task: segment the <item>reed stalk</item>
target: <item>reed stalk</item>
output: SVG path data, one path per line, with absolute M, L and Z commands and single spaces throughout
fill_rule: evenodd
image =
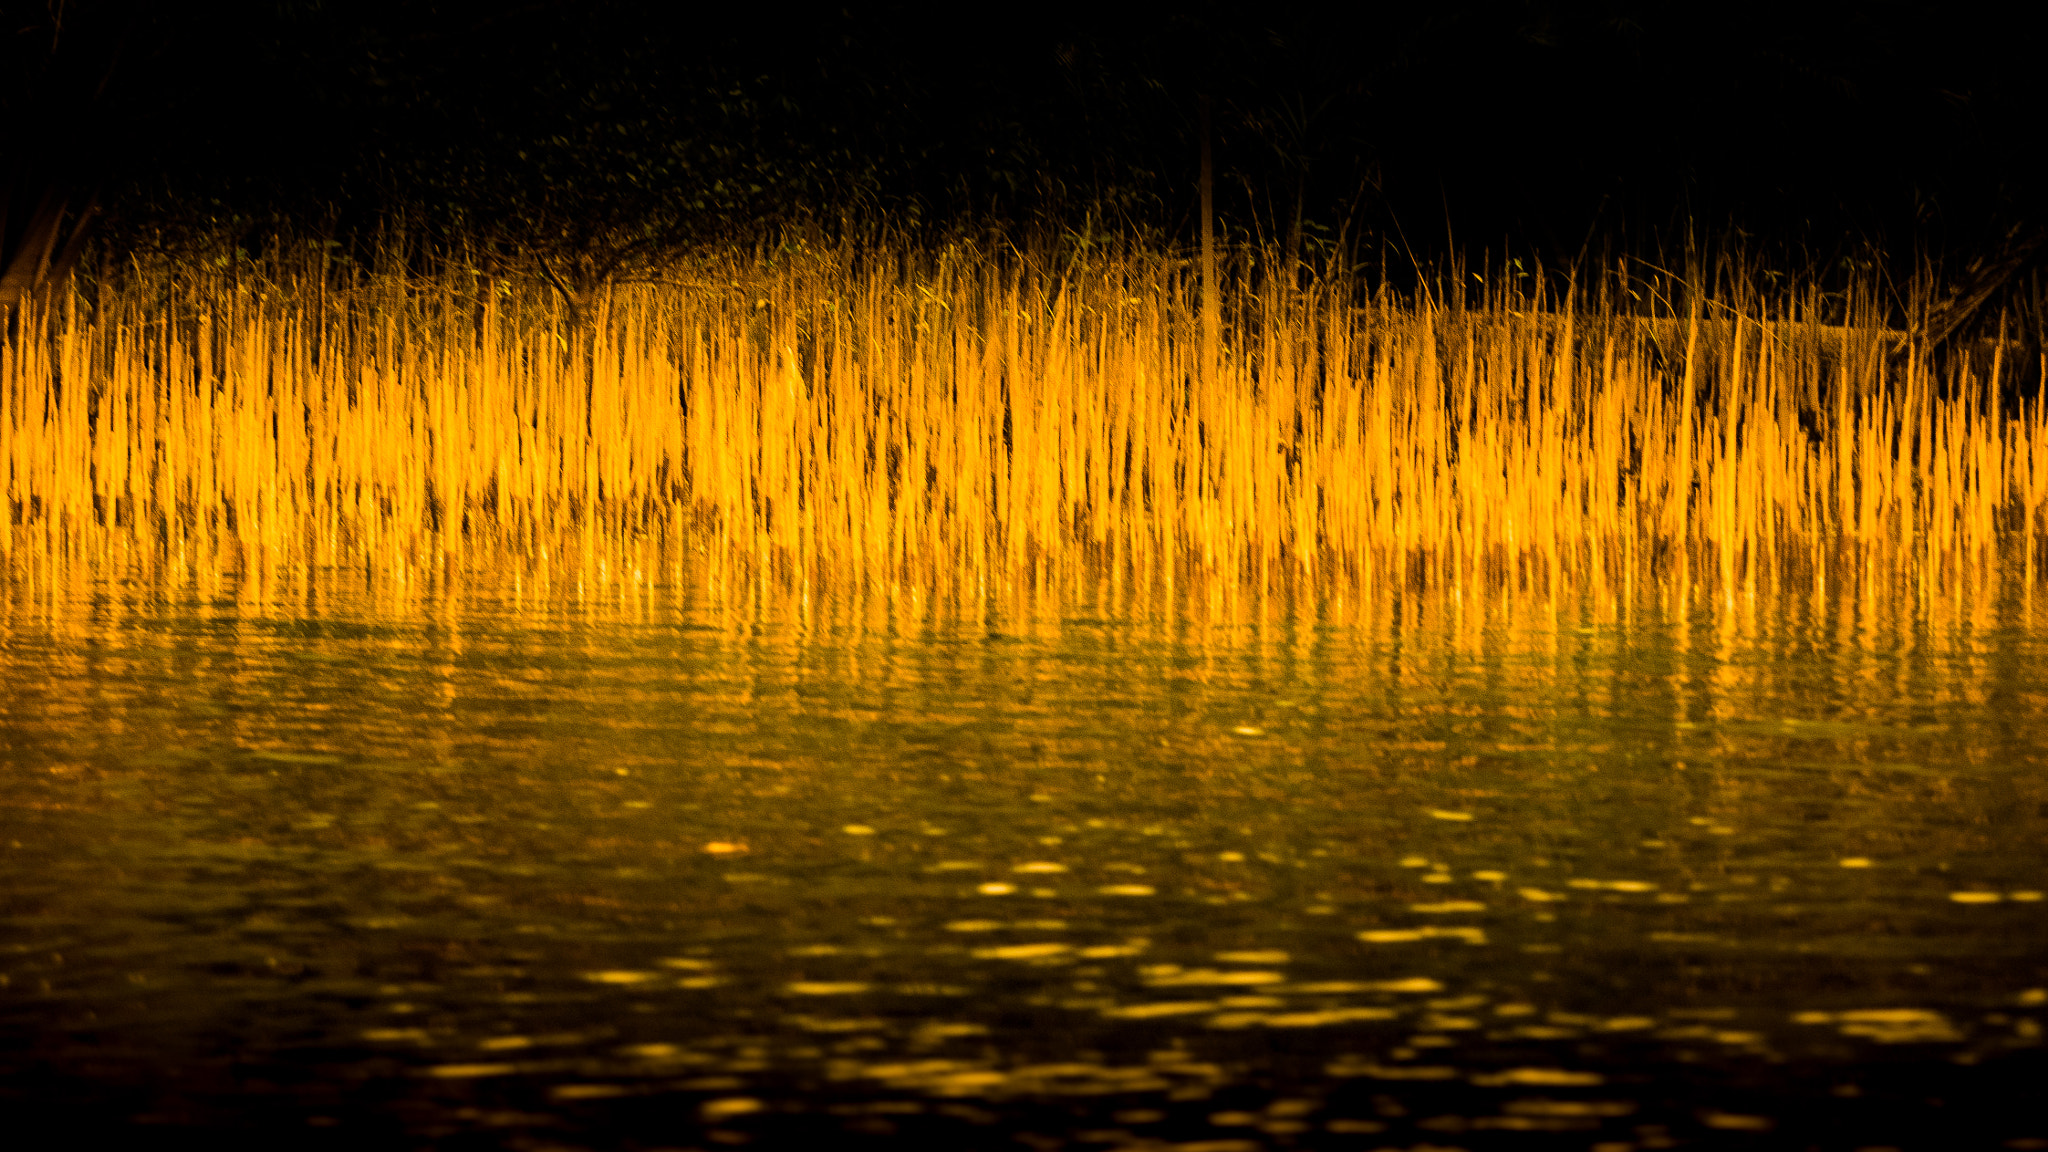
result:
M 1902 337 L 1864 314 L 1820 320 L 1814 298 L 1690 287 L 1652 313 L 1621 312 L 1618 292 L 1549 294 L 1506 285 L 1406 299 L 1338 277 L 1243 276 L 1223 299 L 1212 360 L 1206 282 L 1184 258 L 1130 247 L 1069 258 L 958 245 L 926 251 L 869 244 L 723 254 L 649 282 L 611 284 L 570 314 L 548 284 L 487 275 L 456 260 L 425 276 L 396 267 L 338 275 L 311 259 L 207 266 L 137 262 L 121 278 L 34 304 L 0 348 L 0 433 L 10 552 L 73 548 L 323 566 L 378 554 L 600 552 L 649 538 L 862 580 L 922 569 L 998 581 L 1072 558 L 1153 573 L 1191 568 L 1255 578 L 1368 583 L 1394 572 L 1447 581 L 1694 564 L 1727 581 L 1846 547 L 1936 568 L 2023 552 L 2030 578 L 2048 480 L 2048 423 L 2039 398 L 2016 391 L 2019 355 L 2001 339 L 1989 357 L 1893 357 Z M 1238 254 L 1239 269 L 1279 265 L 1279 253 Z

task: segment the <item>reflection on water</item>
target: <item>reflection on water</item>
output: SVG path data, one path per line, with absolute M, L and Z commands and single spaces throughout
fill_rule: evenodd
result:
M 1300 1147 L 2048 1146 L 2039 1022 L 2048 1011 L 2048 778 L 2043 772 L 2048 636 L 2030 586 L 1992 569 L 1912 583 L 1849 572 L 1719 593 L 1679 580 L 1578 592 L 1360 587 L 1316 596 L 1050 576 L 1038 587 L 815 588 L 677 563 L 567 577 L 257 578 L 166 568 L 135 581 L 106 565 L 17 565 L 0 612 L 5 924 L 0 929 L 0 1094 L 11 1114 L 61 1112 L 72 1125 L 151 1123 L 351 1146 L 612 1147 L 845 1144 L 1238 1151 Z

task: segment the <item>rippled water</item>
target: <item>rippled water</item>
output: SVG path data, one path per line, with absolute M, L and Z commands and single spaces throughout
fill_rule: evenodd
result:
M 2040 1021 L 2048 1012 L 2048 652 L 2032 595 L 2010 583 L 1955 592 L 1754 589 L 1705 601 L 1667 589 L 1569 598 L 1360 590 L 1314 601 L 1184 589 L 1145 596 L 1075 585 L 934 608 L 916 588 L 847 593 L 657 581 L 608 592 L 487 586 L 391 593 L 337 576 L 285 589 L 218 580 L 14 582 L 1 609 L 0 1112 L 87 1128 L 190 1127 L 221 1141 L 462 1148 L 646 1147 L 1273 1148 L 2048 1147 Z

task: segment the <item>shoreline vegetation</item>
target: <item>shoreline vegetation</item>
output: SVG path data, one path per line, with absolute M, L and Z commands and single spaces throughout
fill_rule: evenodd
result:
M 1269 584 L 1549 585 L 1583 578 L 1743 582 L 1853 567 L 1935 575 L 2002 566 L 2030 588 L 2039 569 L 2048 465 L 2039 340 L 2020 340 L 2021 314 L 1988 321 L 1995 336 L 1929 353 L 1870 283 L 1836 294 L 1747 276 L 1732 259 L 1682 275 L 1624 263 L 1563 278 L 1457 267 L 1404 292 L 1340 270 L 1288 276 L 1279 251 L 1238 250 L 1228 261 L 1214 340 L 1206 340 L 1198 262 L 1131 244 L 789 242 L 704 256 L 583 292 L 453 255 L 424 272 L 390 254 L 372 268 L 335 260 L 318 245 L 254 260 L 138 259 L 59 286 L 16 315 L 0 348 L 0 459 L 6 470 L 9 567 L 62 556 L 259 571 L 583 562 L 649 546 L 822 581 L 902 581 L 936 573 L 971 585 L 1031 578 L 1071 562 L 1144 580 L 1198 571 Z

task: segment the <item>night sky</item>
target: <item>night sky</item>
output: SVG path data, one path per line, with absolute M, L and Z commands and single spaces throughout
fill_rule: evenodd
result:
M 360 235 L 396 217 L 427 234 L 555 246 L 622 229 L 674 247 L 729 239 L 790 222 L 885 224 L 922 235 L 998 221 L 1193 240 L 1200 98 L 1213 104 L 1219 214 L 1228 239 L 1300 237 L 1303 251 L 1512 252 L 1564 263 L 1590 252 L 1671 252 L 1688 229 L 1812 267 L 1877 244 L 1897 259 L 1988 250 L 2012 228 L 2044 222 L 2042 38 L 1980 6 L 1928 3 L 1425 3 L 1390 6 L 1194 5 L 1137 12 L 1113 5 L 851 6 L 808 11 L 751 3 L 727 12 L 614 0 L 520 3 L 293 0 L 186 3 L 8 1 L 3 121 L 10 247 L 44 193 L 103 205 L 96 235 L 119 246 L 223 235 L 252 250 L 276 234 Z

